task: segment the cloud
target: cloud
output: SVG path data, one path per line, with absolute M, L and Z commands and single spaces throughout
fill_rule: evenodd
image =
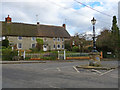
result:
M 96 30 L 97 34 L 104 28 L 109 28 L 110 30 L 112 19 L 112 17 L 109 17 L 101 14 L 95 11 L 81 5 L 77 3 L 73 0 L 35 0 L 25 0 L 27 1 L 21 0 L 15 0 L 17 1 L 11 0 L 2 0 L 2 21 L 9 13 L 13 20 L 13 22 L 20 22 L 36 24 L 37 19 L 36 14 L 38 15 L 38 20 L 39 20 L 41 24 L 49 24 L 62 26 L 63 22 L 67 24 L 67 29 L 70 34 L 73 35 L 77 32 L 80 33 L 88 32 L 89 33 L 91 32 L 92 34 L 92 29 L 91 20 L 93 17 L 93 16 L 95 17 L 97 21 L 96 26 Z M 118 2 L 119 0 L 82 0 L 77 0 L 79 1 L 93 7 L 98 10 L 107 14 L 110 14 L 111 16 L 116 15 L 116 17 L 118 13 L 117 12 Z M 75 6 L 78 6 L 76 10 Z M 93 3 L 96 2 L 98 3 Z

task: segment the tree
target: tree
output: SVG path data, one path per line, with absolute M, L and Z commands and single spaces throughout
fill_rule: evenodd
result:
M 65 49 L 69 50 L 69 51 L 73 50 L 73 46 L 75 48 L 74 46 L 78 47 L 76 51 L 79 52 L 90 52 L 90 50 L 92 50 L 87 48 L 91 47 L 92 42 L 90 41 L 92 40 L 87 40 L 86 36 L 87 38 L 87 35 L 85 34 L 81 34 L 77 33 L 73 36 L 72 36 L 70 40 L 65 41 Z
M 9 41 L 6 37 L 3 41 L 2 39 L 2 46 L 3 46 L 7 48 L 8 48 L 9 44 Z
M 112 47 L 111 32 L 111 31 L 107 29 L 104 29 L 98 37 L 97 35 L 96 46 L 98 51 L 103 51 L 103 56 L 106 57 L 107 53 L 107 52 L 111 52 L 114 53 L 114 49 Z
M 72 47 L 71 42 L 72 44 L 71 40 L 66 40 L 65 43 L 65 49 L 67 49 L 69 51 L 73 50 L 72 49 L 71 45 Z
M 38 38 L 36 39 L 37 43 L 36 47 L 38 50 L 38 51 L 42 50 L 43 46 L 43 39 Z
M 112 26 L 111 30 L 112 29 L 111 33 L 112 41 L 112 45 L 114 49 L 115 54 L 118 58 L 120 54 L 120 33 L 119 29 L 117 25 L 117 21 L 116 16 L 113 16 Z

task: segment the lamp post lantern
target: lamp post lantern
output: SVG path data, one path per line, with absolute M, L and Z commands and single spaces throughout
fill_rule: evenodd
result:
M 93 26 L 93 52 L 97 52 L 96 48 L 95 35 L 95 26 L 96 20 L 93 16 L 93 20 L 92 18 L 91 22 Z

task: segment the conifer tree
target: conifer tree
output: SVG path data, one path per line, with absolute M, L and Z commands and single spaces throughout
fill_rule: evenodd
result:
M 113 16 L 112 26 L 111 30 L 112 29 L 111 33 L 112 45 L 115 51 L 114 50 L 116 57 L 119 57 L 120 55 L 119 56 L 120 52 L 120 33 L 119 29 L 117 25 L 117 20 L 116 16 Z

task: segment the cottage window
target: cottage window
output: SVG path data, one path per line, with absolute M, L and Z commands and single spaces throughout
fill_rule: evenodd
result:
M 18 36 L 18 40 L 22 40 L 22 36 Z
M 57 41 L 60 41 L 60 38 L 57 38 Z
M 57 49 L 60 49 L 60 45 L 57 45 Z
M 36 38 L 34 37 L 30 38 L 34 41 Z
M 54 50 L 55 49 L 55 45 L 53 45 Z
M 35 44 L 32 44 L 32 48 L 35 48 Z
M 64 38 L 62 38 L 62 41 L 64 41 Z
M 62 45 L 62 49 L 64 49 L 64 45 Z
M 21 49 L 22 48 L 22 44 L 20 43 L 18 43 L 18 49 Z

